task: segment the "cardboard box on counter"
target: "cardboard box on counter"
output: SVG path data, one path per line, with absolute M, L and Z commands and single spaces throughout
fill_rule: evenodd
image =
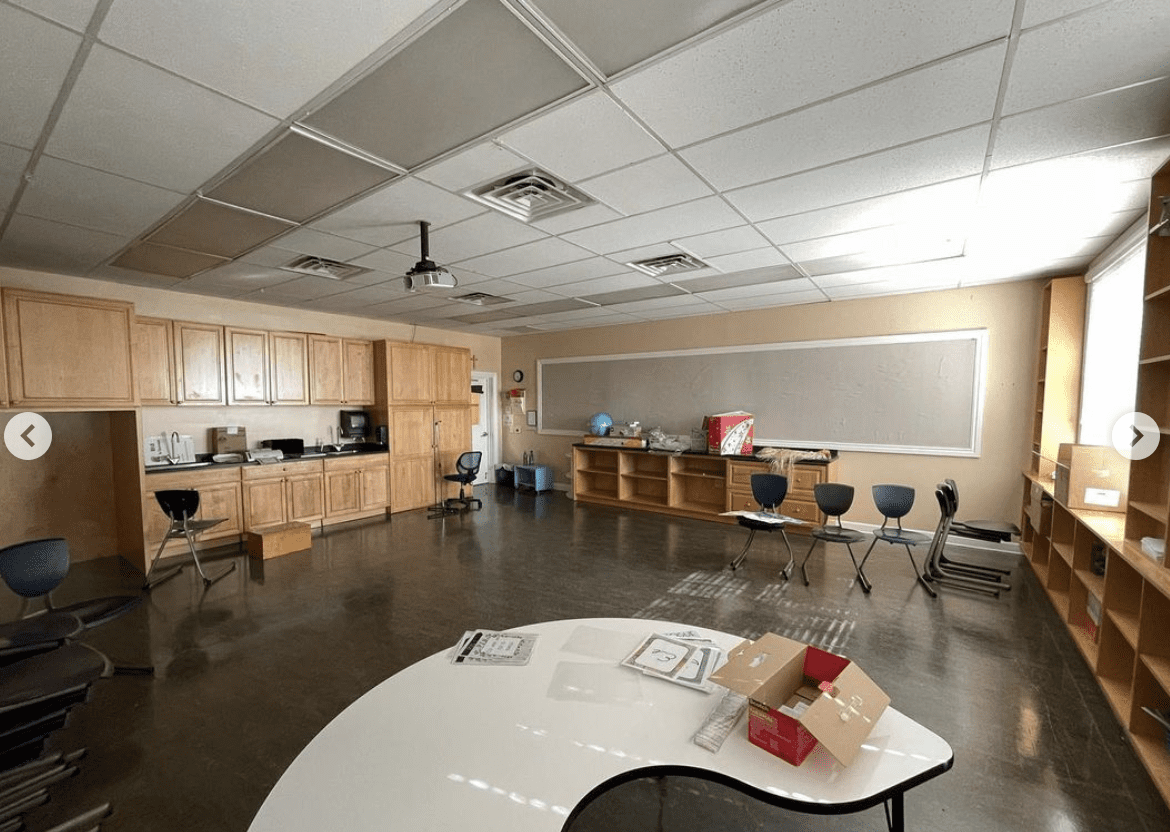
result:
M 1057 501 L 1072 509 L 1121 512 L 1125 510 L 1129 475 L 1129 462 L 1111 446 L 1060 444 L 1055 472 L 1054 494 Z
M 707 445 L 708 453 L 724 455 L 749 455 L 753 454 L 754 432 L 754 418 L 752 414 L 742 411 L 734 411 L 705 417 L 704 424 L 707 434 Z
M 818 743 L 843 765 L 851 763 L 891 699 L 855 664 L 843 657 L 768 632 L 755 642 L 745 642 L 730 653 L 727 663 L 711 676 L 711 681 L 749 697 L 748 734 L 751 742 L 794 765 L 800 765 Z

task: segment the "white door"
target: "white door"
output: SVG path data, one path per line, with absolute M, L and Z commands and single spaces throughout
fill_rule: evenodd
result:
M 472 372 L 472 392 L 477 396 L 479 419 L 472 427 L 472 450 L 482 452 L 480 469 L 475 484 L 495 482 L 495 470 L 499 463 L 497 444 L 498 403 L 496 394 L 497 378 L 496 373 L 484 372 Z

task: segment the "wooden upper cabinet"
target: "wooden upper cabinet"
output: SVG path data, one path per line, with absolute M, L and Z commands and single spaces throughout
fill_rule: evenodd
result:
M 5 339 L 2 335 L 3 331 L 3 304 L 0 302 L 0 406 L 5 406 L 8 402 L 7 366 L 6 358 Z
M 3 290 L 3 311 L 9 398 L 11 405 L 37 407 L 133 407 L 137 402 L 132 353 L 134 315 L 132 303 L 8 288 Z
M 135 322 L 134 335 L 134 362 L 140 401 L 142 405 L 167 405 L 176 403 L 175 388 L 175 375 L 173 355 L 173 328 L 171 320 L 145 317 L 137 317 Z
M 177 403 L 187 405 L 225 405 L 227 401 L 225 384 L 224 331 L 223 326 L 181 321 L 172 321 L 174 348 L 173 352 L 176 396 Z
M 467 404 L 470 390 L 471 367 L 470 352 L 467 348 L 442 347 L 436 346 L 431 348 L 433 373 L 433 393 L 435 402 Z
M 311 404 L 337 404 L 366 405 L 375 403 L 373 342 L 367 340 L 349 339 L 322 335 L 309 335 Z
M 390 342 L 388 346 L 388 365 L 389 399 L 392 404 L 430 403 L 433 401 L 432 364 L 430 349 L 427 345 L 419 344 Z
M 308 338 L 305 333 L 272 332 L 269 335 L 269 402 L 278 405 L 309 405 Z

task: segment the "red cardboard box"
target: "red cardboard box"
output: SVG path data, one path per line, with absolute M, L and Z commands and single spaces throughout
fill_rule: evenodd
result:
M 818 743 L 843 765 L 850 764 L 891 700 L 857 665 L 843 657 L 768 632 L 755 642 L 745 642 L 730 653 L 727 663 L 711 677 L 712 681 L 749 697 L 748 737 L 751 742 L 794 765 L 800 765 Z
M 751 414 L 741 411 L 735 411 L 706 417 L 708 453 L 726 455 L 749 455 L 753 454 L 754 434 L 754 418 Z

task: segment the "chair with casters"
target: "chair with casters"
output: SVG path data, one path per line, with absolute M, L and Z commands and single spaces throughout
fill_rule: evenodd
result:
M 849 510 L 854 498 L 854 490 L 852 486 L 840 483 L 821 483 L 814 486 L 814 496 L 819 509 L 826 517 L 826 523 L 811 530 L 813 540 L 800 565 L 804 585 L 809 586 L 806 564 L 818 541 L 844 544 L 854 565 L 859 584 L 866 593 L 871 592 L 871 586 L 855 557 L 851 545 L 862 542 L 868 537 L 864 533 L 843 527 L 840 517 Z
M 71 617 L 80 623 L 82 630 L 89 630 L 102 625 L 135 609 L 142 601 L 141 595 L 119 595 L 94 598 L 59 606 L 53 601 L 52 594 L 67 577 L 70 566 L 70 555 L 68 543 L 64 538 L 48 538 L 10 545 L 0 550 L 0 577 L 11 590 L 22 598 L 19 621 L 12 624 L 32 625 L 36 623 L 50 624 L 60 616 Z M 103 654 L 106 664 L 106 676 L 115 672 L 151 674 L 151 667 L 116 665 Z M 29 607 L 35 599 L 43 603 L 43 609 L 29 613 Z M 67 618 L 58 625 L 62 630 L 67 629 L 70 623 Z M 64 637 L 63 642 L 80 636 L 80 632 Z
M 913 557 L 912 547 L 923 545 L 929 546 L 934 540 L 932 536 L 902 528 L 901 520 L 913 507 L 916 492 L 912 487 L 894 484 L 880 484 L 872 486 L 872 493 L 876 508 L 883 517 L 882 525 L 873 531 L 873 539 L 858 569 L 862 571 L 877 542 L 882 541 L 904 547 L 912 563 L 918 583 L 924 588 L 931 597 L 938 597 Z
M 780 514 L 779 509 L 786 496 L 788 488 L 788 478 L 782 475 L 766 473 L 751 474 L 750 482 L 754 499 L 762 509 L 753 516 L 739 516 L 738 521 L 739 525 L 749 530 L 748 538 L 742 551 L 728 566 L 734 572 L 745 560 L 757 531 L 780 532 L 788 554 L 788 560 L 780 574 L 787 580 L 789 571 L 795 562 L 789 540 L 786 534 L 785 526 L 791 523 L 800 523 L 801 521 Z
M 444 505 L 449 508 L 457 504 L 469 509 L 473 507 L 477 509 L 482 508 L 482 501 L 474 497 L 474 482 L 478 475 L 482 457 L 482 453 L 477 451 L 469 451 L 461 454 L 456 461 L 456 473 L 444 475 L 444 480 L 459 483 L 460 489 L 458 497 L 449 498 L 444 501 Z M 465 487 L 471 488 L 471 496 L 465 496 Z
M 170 524 L 147 570 L 145 588 L 150 589 L 176 576 L 182 571 L 184 564 L 169 567 L 156 577 L 151 577 L 168 540 L 185 538 L 193 561 L 206 589 L 233 571 L 236 567 L 234 560 L 226 569 L 209 578 L 199 559 L 194 540 L 198 534 L 224 522 L 228 518 L 196 519 L 200 500 L 198 490 L 165 490 L 155 492 L 156 501 L 169 520 Z

